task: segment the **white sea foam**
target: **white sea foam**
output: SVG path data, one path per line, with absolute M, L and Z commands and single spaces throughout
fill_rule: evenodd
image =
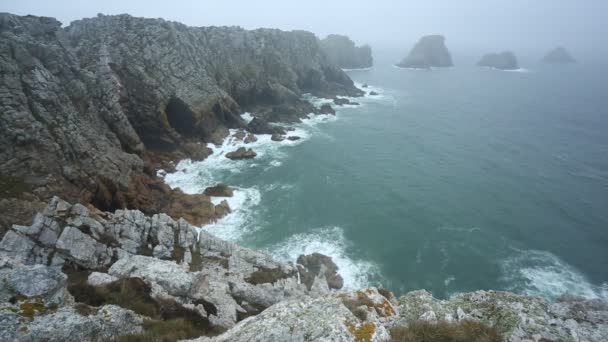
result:
M 217 205 L 223 200 L 227 201 L 231 209 L 231 213 L 214 223 L 203 226 L 203 229 L 222 239 L 237 242 L 245 235 L 255 231 L 259 228 L 255 223 L 255 210 L 261 200 L 261 192 L 255 188 L 235 188 L 234 193 L 232 197 L 212 197 L 212 202 Z
M 246 113 L 241 114 L 241 118 L 247 123 L 248 123 L 253 120 L 254 117 L 248 112 L 244 112 Z
M 516 255 L 502 262 L 503 280 L 507 283 L 507 287 L 512 291 L 534 296 L 542 296 L 550 299 L 554 299 L 565 293 L 569 293 L 589 298 L 608 298 L 605 284 L 599 287 L 594 285 L 579 271 L 572 266 L 566 263 L 550 252 L 534 250 L 529 250 L 525 251 L 521 251 Z
M 277 260 L 281 260 L 287 262 L 295 262 L 298 256 L 302 254 L 309 254 L 316 252 L 330 256 L 339 268 L 339 274 L 343 277 L 345 288 L 350 289 L 363 288 L 372 285 L 373 278 L 378 276 L 379 273 L 377 265 L 368 261 L 355 259 L 347 254 L 348 241 L 346 240 L 342 229 L 338 227 L 331 227 L 327 228 L 315 229 L 311 232 L 293 235 L 286 240 L 270 248 L 270 251 Z
M 342 70 L 346 72 L 355 71 L 368 71 L 373 69 L 373 67 L 369 67 L 365 68 L 342 68 Z

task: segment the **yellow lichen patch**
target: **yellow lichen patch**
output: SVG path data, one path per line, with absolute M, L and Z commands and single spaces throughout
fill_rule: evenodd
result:
M 379 306 L 384 312 L 385 316 L 392 316 L 396 314 L 396 313 L 389 301 L 385 299 L 379 305 Z
M 354 338 L 354 342 L 371 342 L 374 333 L 376 328 L 374 324 L 370 321 L 366 321 L 358 325 L 356 325 L 350 322 L 346 321 L 345 324 L 348 329 L 350 333 Z
M 44 305 L 41 300 L 37 300 L 33 302 L 25 302 L 20 304 L 19 306 L 21 311 L 19 313 L 21 316 L 26 317 L 32 319 L 36 313 L 41 314 L 43 314 L 46 310 L 45 306 Z

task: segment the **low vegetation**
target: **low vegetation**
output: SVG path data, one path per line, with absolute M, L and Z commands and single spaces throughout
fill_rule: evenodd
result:
M 30 190 L 30 187 L 25 183 L 23 179 L 15 177 L 7 176 L 0 175 L 0 198 L 10 198 L 19 197 L 21 194 Z
M 415 321 L 410 323 L 406 326 L 398 326 L 391 329 L 392 342 L 501 342 L 501 337 L 497 330 L 477 321 L 466 320 L 457 322 L 441 321 L 436 322 L 420 321 Z

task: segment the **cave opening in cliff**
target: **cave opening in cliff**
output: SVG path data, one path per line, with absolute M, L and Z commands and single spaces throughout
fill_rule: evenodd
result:
M 191 137 L 197 134 L 197 127 L 194 113 L 185 102 L 178 98 L 172 97 L 166 106 L 165 111 L 168 122 L 173 129 L 182 135 Z

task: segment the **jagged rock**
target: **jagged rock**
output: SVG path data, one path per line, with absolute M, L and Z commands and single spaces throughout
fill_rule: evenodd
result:
M 0 221 L 0 236 L 13 224 L 30 224 L 31 213 L 56 194 L 72 202 L 90 203 L 103 210 L 137 208 L 149 214 L 166 212 L 176 219 L 185 215 L 169 208 L 171 191 L 153 172 L 158 165 L 184 158 L 203 159 L 210 153 L 200 141 L 220 143 L 229 128 L 244 128 L 245 124 L 240 115 L 244 109 L 255 109 L 256 114 L 277 121 L 293 121 L 314 111 L 312 104 L 300 98 L 305 92 L 326 96 L 357 96 L 360 92 L 346 74 L 326 58 L 314 34 L 302 31 L 285 32 L 269 29 L 248 31 L 237 27 L 192 27 L 159 19 L 134 18 L 128 15 L 103 16 L 75 21 L 65 27 L 53 18 L 14 15 L 3 12 L 0 16 L 0 50 L 3 81 L 0 85 L 0 125 L 3 129 L 0 135 L 0 185 L 10 176 L 10 183 L 20 185 L 0 194 L 0 209 L 4 214 Z M 214 219 L 206 216 L 197 223 Z
M 216 185 L 211 187 L 207 187 L 204 191 L 204 194 L 208 196 L 223 197 L 232 197 L 233 195 L 233 189 L 229 187 L 229 186 L 223 183 L 220 183 Z
M 221 218 L 225 216 L 231 212 L 231 209 L 227 201 L 225 200 L 224 200 L 215 206 L 215 213 L 217 218 Z
M 368 88 L 368 84 L 364 84 L 363 83 L 362 88 Z
M 298 268 L 302 282 L 310 289 L 315 278 L 321 275 L 325 276 L 329 288 L 334 289 L 341 289 L 344 283 L 342 278 L 338 273 L 338 267 L 333 261 L 331 257 L 318 253 L 314 253 L 309 255 L 300 255 L 297 260 Z
M 557 47 L 546 54 L 540 62 L 546 63 L 555 64 L 576 63 L 576 61 L 567 50 L 563 47 Z
M 226 157 L 233 160 L 250 159 L 255 158 L 257 155 L 251 148 L 247 149 L 243 147 L 241 147 L 236 150 L 228 153 L 227 152 Z
M 330 104 L 323 104 L 320 108 L 320 114 L 335 114 L 335 110 L 333 108 Z
M 323 50 L 330 60 L 341 68 L 350 69 L 370 68 L 373 64 L 373 60 L 371 48 L 368 44 L 360 47 L 356 47 L 354 42 L 346 36 L 332 34 L 323 39 L 320 43 Z
M 269 123 L 263 120 L 258 118 L 254 118 L 247 126 L 246 128 L 250 133 L 255 134 L 269 134 L 273 135 L 276 134 L 283 135 L 286 133 L 284 128 L 282 127 L 270 125 Z
M 402 60 L 397 66 L 405 68 L 419 68 L 442 67 L 446 67 L 453 66 L 452 58 L 445 44 L 445 38 L 440 35 L 431 35 L 429 36 L 423 36 L 415 45 L 407 57 Z
M 292 141 L 297 141 L 301 139 L 299 136 L 290 136 L 286 138 L 289 140 Z
M 285 140 L 285 137 L 282 135 L 278 134 L 274 134 L 271 136 L 271 140 L 274 141 L 280 142 L 281 141 Z
M 368 94 L 371 96 L 376 96 L 380 94 L 374 91 L 372 91 Z
M 118 278 L 110 275 L 106 273 L 93 272 L 88 276 L 87 280 L 87 284 L 94 286 L 95 286 L 112 283 L 118 280 Z
M 485 66 L 502 70 L 515 70 L 519 68 L 515 55 L 512 52 L 506 51 L 501 53 L 495 54 L 485 54 L 477 64 L 477 65 L 481 66 Z

